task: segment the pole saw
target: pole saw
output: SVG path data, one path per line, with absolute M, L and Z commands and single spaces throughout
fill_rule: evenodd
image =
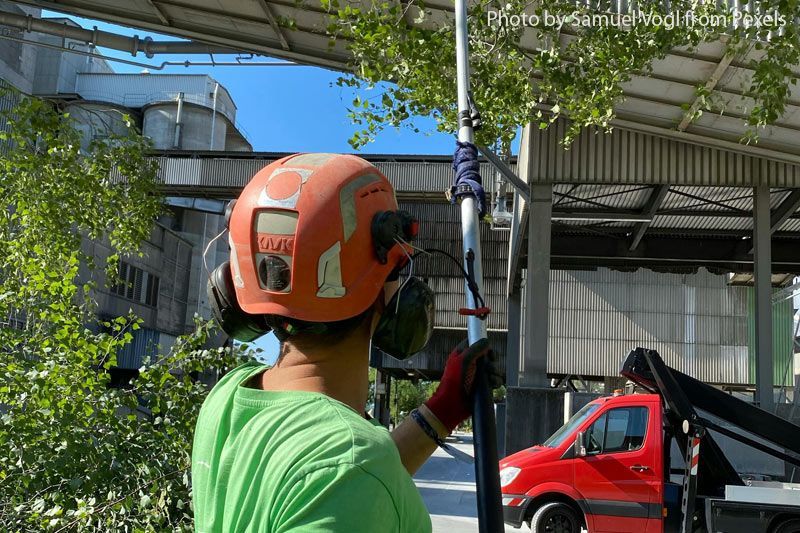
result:
M 485 214 L 486 208 L 477 159 L 477 149 L 474 143 L 474 130 L 479 120 L 476 107 L 472 101 L 469 88 L 468 34 L 467 23 L 467 0 L 455 0 L 455 15 L 459 125 L 457 148 L 453 164 L 456 176 L 451 192 L 452 198 L 460 200 L 464 261 L 464 268 L 469 275 L 465 283 L 465 290 L 468 309 L 462 310 L 467 316 L 468 338 L 470 345 L 487 337 L 485 318 L 489 311 L 480 295 L 483 289 L 482 261 L 479 228 L 479 215 Z M 477 492 L 477 505 L 480 533 L 498 533 L 504 530 L 501 502 L 495 420 L 492 399 L 487 377 L 485 358 L 481 358 L 476 372 L 473 402 L 473 435 Z

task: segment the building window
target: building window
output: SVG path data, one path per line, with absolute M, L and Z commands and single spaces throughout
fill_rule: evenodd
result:
M 140 268 L 130 264 L 124 261 L 120 261 L 118 269 L 118 283 L 111 288 L 111 292 L 124 298 L 150 306 L 157 306 L 160 278 Z

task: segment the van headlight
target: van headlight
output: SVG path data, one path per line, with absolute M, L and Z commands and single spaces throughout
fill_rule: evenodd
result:
M 500 482 L 500 487 L 505 487 L 511 483 L 517 476 L 521 470 L 515 467 L 505 467 L 499 472 Z

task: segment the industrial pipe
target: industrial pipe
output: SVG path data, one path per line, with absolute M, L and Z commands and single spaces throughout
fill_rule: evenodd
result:
M 182 116 L 184 97 L 184 92 L 179 92 L 177 99 L 177 108 L 173 144 L 173 149 L 180 149 L 181 145 L 182 129 Z
M 304 64 L 284 61 L 243 61 L 239 58 L 235 61 L 229 61 L 225 62 L 217 61 L 164 61 L 159 64 L 152 64 L 139 62 L 95 53 L 42 42 L 34 41 L 0 33 L 0 40 L 9 40 L 27 45 L 46 48 L 83 56 L 145 68 L 151 70 L 162 70 L 168 66 L 181 66 L 185 67 L 208 66 L 218 67 L 227 66 L 270 67 L 298 67 L 309 66 Z
M 156 41 L 149 37 L 141 38 L 137 35 L 130 37 L 100 30 L 96 27 L 90 30 L 36 18 L 31 15 L 24 16 L 0 11 L 0 25 L 13 27 L 26 32 L 37 32 L 88 43 L 98 47 L 102 47 L 127 52 L 134 56 L 141 52 L 150 59 L 157 54 L 235 54 L 241 51 L 225 47 L 213 46 L 191 41 Z

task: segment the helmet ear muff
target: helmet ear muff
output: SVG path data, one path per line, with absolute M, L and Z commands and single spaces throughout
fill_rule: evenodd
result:
M 401 240 L 409 242 L 415 238 L 418 232 L 418 220 L 407 211 L 399 210 L 397 211 L 380 211 L 374 215 L 372 222 L 371 230 L 374 250 L 381 264 L 386 264 L 389 250 Z
M 225 208 L 224 215 L 225 224 L 227 229 L 230 229 L 230 222 L 233 210 L 235 205 L 237 201 L 236 199 L 229 201 Z
M 381 316 L 372 337 L 373 345 L 396 359 L 403 360 L 422 350 L 431 338 L 435 320 L 435 297 L 433 291 L 420 279 L 411 277 L 401 286 L 381 312 Z
M 226 261 L 212 272 L 207 285 L 208 300 L 214 316 L 222 329 L 231 337 L 242 342 L 250 342 L 270 331 L 270 329 L 262 315 L 254 315 L 244 312 L 239 305 L 237 300 L 231 272 L 230 263 Z

